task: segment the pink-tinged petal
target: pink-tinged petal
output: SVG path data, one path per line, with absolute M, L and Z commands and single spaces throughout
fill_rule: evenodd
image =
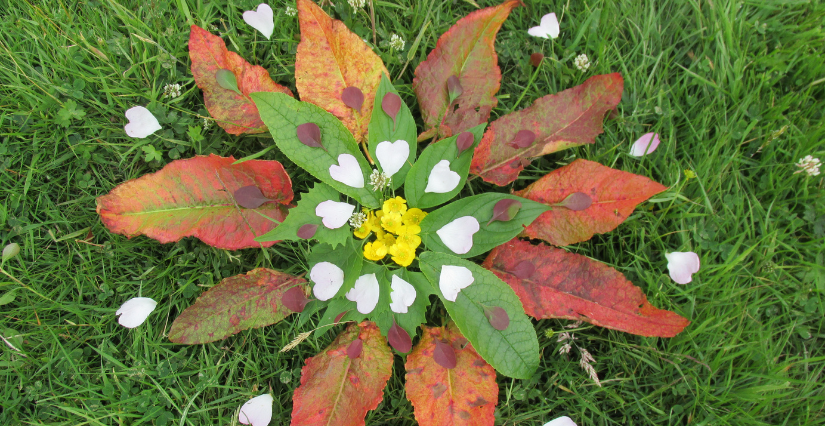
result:
M 439 287 L 445 299 L 454 302 L 456 299 L 459 292 L 470 285 L 475 281 L 471 271 L 465 267 L 461 266 L 443 265 L 441 271 L 439 281 Z
M 336 265 L 329 262 L 320 262 L 313 266 L 310 272 L 310 280 L 315 283 L 313 289 L 313 293 L 319 300 L 324 301 L 329 300 L 337 294 L 344 282 L 344 271 Z
M 425 189 L 425 193 L 448 193 L 457 187 L 460 182 L 461 178 L 458 174 L 450 169 L 450 161 L 446 160 L 442 160 L 434 166 L 429 175 L 426 188 Z
M 362 314 L 368 314 L 373 311 L 378 301 L 380 293 L 380 288 L 375 274 L 367 274 L 359 277 L 356 281 L 353 288 L 346 293 L 346 298 L 357 303 L 357 310 Z
M 408 313 L 408 307 L 412 305 L 416 298 L 416 289 L 409 283 L 396 275 L 392 275 L 391 287 L 392 291 L 390 295 L 391 299 L 390 308 L 393 312 L 400 313 Z
M 145 138 L 162 128 L 157 120 L 149 110 L 142 106 L 136 106 L 129 109 L 125 112 L 125 116 L 129 122 L 123 127 L 128 136 L 136 138 Z
M 274 23 L 273 12 L 270 6 L 264 3 L 258 5 L 256 11 L 245 11 L 243 14 L 243 20 L 249 25 L 260 32 L 269 40 L 274 30 Z
M 678 284 L 686 284 L 692 282 L 692 274 L 698 272 L 700 268 L 700 260 L 697 254 L 693 252 L 674 252 L 672 253 L 666 253 L 665 256 L 668 261 L 667 267 L 671 278 Z
M 472 249 L 473 243 L 473 235 L 480 230 L 480 225 L 477 219 L 472 216 L 465 216 L 456 219 L 436 231 L 442 242 L 445 245 L 456 254 L 466 254 Z
M 630 155 L 636 157 L 641 157 L 656 150 L 660 143 L 659 134 L 650 132 L 643 135 L 631 145 Z
M 570 418 L 566 416 L 562 416 L 552 420 L 544 425 L 545 426 L 578 426 Z
M 270 394 L 264 394 L 249 400 L 241 407 L 238 418 L 241 424 L 256 426 L 268 426 L 272 417 L 272 407 L 274 399 Z
M 352 215 L 355 209 L 355 206 L 348 203 L 329 200 L 317 204 L 315 212 L 317 216 L 322 218 L 322 222 L 328 229 L 337 229 L 346 224 Z
M 142 297 L 138 297 L 127 300 L 116 312 L 116 316 L 119 316 L 118 321 L 121 325 L 127 328 L 135 328 L 142 324 L 156 307 L 157 302 L 150 298 Z
M 344 184 L 354 188 L 364 188 L 364 175 L 356 158 L 350 154 L 340 154 L 338 157 L 338 165 L 334 164 L 329 167 L 329 171 L 331 178 Z

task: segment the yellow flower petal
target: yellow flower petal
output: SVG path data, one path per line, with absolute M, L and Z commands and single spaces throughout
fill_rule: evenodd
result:
M 386 255 L 388 251 L 386 246 L 380 241 L 376 241 L 367 243 L 364 247 L 364 257 L 370 260 L 377 261 L 382 259 Z
M 406 202 L 402 197 L 398 196 L 397 197 L 389 199 L 384 202 L 382 211 L 386 214 L 395 213 L 402 215 L 407 211 L 407 207 Z
M 398 213 L 386 213 L 381 218 L 381 224 L 384 229 L 389 232 L 398 234 L 398 229 L 402 226 L 401 219 L 402 215 Z
M 409 247 L 404 244 L 396 244 L 390 248 L 390 253 L 392 256 L 392 260 L 401 266 L 406 267 L 410 265 L 415 258 L 415 250 Z
M 426 217 L 427 213 L 417 208 L 411 208 L 404 213 L 402 217 L 402 221 L 404 225 L 419 225 L 422 220 Z

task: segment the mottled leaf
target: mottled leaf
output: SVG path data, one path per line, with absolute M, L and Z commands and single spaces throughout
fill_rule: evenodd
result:
M 306 305 L 311 300 L 306 297 L 304 288 L 300 287 L 292 287 L 285 292 L 282 298 L 283 305 L 292 311 L 299 313 L 303 311 Z
M 384 388 L 392 373 L 393 355 L 384 338 L 375 324 L 363 321 L 360 325 L 352 324 L 342 333 L 322 353 L 307 359 L 302 371 L 301 384 L 294 392 L 291 426 L 364 426 L 367 412 L 376 408 L 382 400 Z M 355 359 L 348 357 L 348 348 L 357 338 L 362 341 L 362 352 Z
M 497 103 L 495 95 L 499 89 L 501 77 L 494 45 L 496 34 L 512 9 L 521 4 L 521 0 L 508 0 L 500 5 L 475 11 L 461 19 L 439 38 L 436 48 L 430 52 L 427 59 L 416 68 L 413 85 L 422 113 L 427 135 L 437 133 L 435 140 L 456 134 L 486 122 Z M 463 91 L 452 103 L 448 87 L 448 79 L 455 75 Z
M 538 99 L 530 107 L 503 116 L 491 123 L 481 142 L 476 149 L 470 172 L 480 176 L 486 181 L 502 186 L 513 182 L 525 165 L 529 164 L 532 158 L 569 148 L 595 142 L 596 136 L 603 132 L 602 125 L 605 114 L 617 106 L 622 96 L 623 80 L 619 73 L 591 77 L 581 85 L 553 95 L 548 95 Z M 518 132 L 528 130 L 535 134 L 536 141 L 528 145 L 511 145 Z
M 305 279 L 280 272 L 267 269 L 259 268 L 243 274 L 227 278 L 201 295 L 195 302 L 181 313 L 173 323 L 168 338 L 173 342 L 183 344 L 199 344 L 221 340 L 243 330 L 274 324 L 294 312 L 286 307 L 282 298 L 287 291 L 297 289 L 302 292 Z
M 173 161 L 159 171 L 124 183 L 116 187 L 108 194 L 97 198 L 97 211 L 106 227 L 112 232 L 132 237 L 141 234 L 164 243 L 177 241 L 186 236 L 193 236 L 214 247 L 230 250 L 260 246 L 253 238 L 271 231 L 286 216 L 287 210 L 284 205 L 292 200 L 291 180 L 279 162 L 255 160 L 234 164 L 235 158 L 211 155 Z M 250 185 L 258 187 L 264 196 L 275 201 L 266 203 L 255 209 L 237 209 L 232 195 L 237 189 Z M 271 241 L 263 244 L 266 248 L 275 242 Z
M 468 344 L 455 325 L 451 324 L 444 328 L 424 327 L 421 339 L 407 359 L 405 366 L 407 371 L 405 387 L 407 398 L 412 402 L 416 420 L 420 426 L 492 426 L 494 422 L 494 413 L 498 395 L 495 370 L 481 358 L 472 346 Z M 436 362 L 434 355 L 442 340 L 448 342 L 441 344 L 453 350 L 454 368 L 448 369 Z
M 514 194 L 545 204 L 552 205 L 564 202 L 569 195 L 578 192 L 584 193 L 592 200 L 592 204 L 583 210 L 558 207 L 544 213 L 525 229 L 524 234 L 531 238 L 539 238 L 558 246 L 562 246 L 588 240 L 595 234 L 608 232 L 614 229 L 630 215 L 638 204 L 668 188 L 645 177 L 607 167 L 595 162 L 579 159 L 546 175 L 523 190 Z
M 673 337 L 684 329 L 691 322 L 676 313 L 658 309 L 649 303 L 640 288 L 636 287 L 619 272 L 605 264 L 591 260 L 584 256 L 571 253 L 542 244 L 534 245 L 526 241 L 515 240 L 494 249 L 484 262 L 484 267 L 492 271 L 515 290 L 529 315 L 539 319 L 550 318 L 560 318 L 585 321 L 595 325 L 644 336 Z M 535 265 L 535 271 L 528 276 L 516 272 L 518 265 L 527 260 Z
M 202 89 L 206 108 L 219 125 L 230 134 L 257 133 L 264 132 L 266 128 L 260 118 L 255 103 L 248 97 L 251 92 L 277 92 L 293 96 L 290 90 L 272 81 L 267 70 L 260 66 L 252 66 L 236 53 L 228 51 L 224 41 L 220 38 L 195 25 L 191 25 L 189 47 L 192 73 L 198 87 Z M 227 72 L 234 78 L 234 89 L 226 87 L 232 85 Z
M 379 56 L 374 53 L 359 36 L 352 32 L 340 21 L 331 18 L 318 6 L 310 0 L 298 0 L 297 5 L 301 36 L 296 55 L 295 70 L 296 86 L 302 100 L 315 104 L 339 118 L 359 142 L 366 139 L 367 128 L 372 111 L 376 89 L 383 73 L 389 74 Z M 358 88 L 363 94 L 364 100 L 360 113 L 346 105 L 342 98 L 343 90 L 349 87 Z

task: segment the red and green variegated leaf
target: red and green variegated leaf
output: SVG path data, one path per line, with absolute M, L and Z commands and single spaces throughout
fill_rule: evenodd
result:
M 422 326 L 423 331 L 421 339 L 407 358 L 405 387 L 407 397 L 413 404 L 416 421 L 422 426 L 492 426 L 494 422 L 494 413 L 498 397 L 498 389 L 495 370 L 481 358 L 454 324 L 450 323 L 446 328 L 433 328 Z M 455 353 L 456 365 L 454 369 L 447 369 L 435 361 L 436 339 L 452 346 Z
M 222 128 L 231 134 L 256 133 L 265 132 L 266 128 L 261 120 L 256 106 L 249 97 L 250 92 L 278 92 L 293 96 L 289 89 L 276 83 L 271 79 L 267 70 L 260 66 L 252 66 L 236 53 L 228 51 L 224 41 L 220 38 L 195 25 L 191 25 L 189 45 L 192 73 L 198 87 L 203 91 L 205 105 L 210 114 Z M 230 70 L 237 81 L 237 88 L 242 94 L 220 86 L 217 76 L 219 70 Z
M 486 123 L 492 110 L 497 104 L 496 94 L 500 86 L 501 72 L 498 66 L 494 43 L 497 32 L 514 7 L 524 4 L 519 0 L 508 0 L 500 5 L 475 11 L 460 20 L 439 38 L 435 49 L 430 52 L 427 59 L 416 68 L 413 86 L 419 102 L 426 129 L 419 140 L 434 136 L 438 139 L 460 133 L 479 124 Z M 454 101 L 450 103 L 447 80 L 456 75 L 463 91 Z
M 374 323 L 365 321 L 359 324 L 352 324 L 328 347 L 321 353 L 306 360 L 306 364 L 302 370 L 301 384 L 294 392 L 291 426 L 364 426 L 366 413 L 376 408 L 382 400 L 384 388 L 392 373 L 393 355 L 379 329 Z M 350 358 L 348 351 L 351 343 L 357 339 L 362 340 L 362 349 L 356 358 Z
M 478 175 L 488 182 L 503 186 L 513 182 L 521 171 L 533 158 L 565 149 L 595 142 L 595 137 L 603 132 L 602 124 L 606 113 L 614 109 L 621 99 L 623 88 L 623 79 L 619 73 L 591 77 L 581 85 L 553 95 L 548 95 L 538 99 L 530 107 L 506 115 L 492 122 L 476 150 L 471 167 L 471 173 Z M 528 130 L 535 134 L 535 139 L 529 146 L 521 147 L 512 143 L 520 130 Z
M 358 142 L 365 140 L 373 107 L 375 95 L 382 73 L 389 74 L 382 61 L 359 36 L 349 30 L 343 22 L 331 18 L 317 5 L 310 0 L 298 0 L 297 5 L 301 36 L 296 55 L 295 72 L 296 86 L 302 101 L 313 103 L 334 115 L 348 128 Z M 357 87 L 362 93 L 364 98 L 360 113 L 343 102 L 342 93 L 348 87 Z
M 654 307 L 647 300 L 641 289 L 635 286 L 616 270 L 602 263 L 591 260 L 586 257 L 542 244 L 534 245 L 526 241 L 516 239 L 494 249 L 488 256 L 483 265 L 512 287 L 521 300 L 527 313 L 537 319 L 558 318 L 580 320 L 596 325 L 643 336 L 672 337 L 682 331 L 691 322 L 676 313 Z M 535 268 L 523 268 L 524 262 L 528 262 Z
M 638 204 L 667 189 L 666 187 L 645 177 L 607 167 L 595 162 L 579 159 L 546 175 L 515 195 L 553 206 L 564 201 L 569 195 L 579 192 L 591 197 L 592 204 L 583 210 L 573 210 L 560 206 L 556 206 L 541 215 L 527 227 L 522 235 L 542 239 L 554 245 L 562 246 L 588 240 L 596 233 L 605 233 L 614 229 L 630 215 Z
M 106 227 L 112 232 L 132 237 L 141 234 L 164 243 L 177 241 L 186 236 L 193 236 L 214 247 L 230 250 L 262 246 L 253 239 L 275 228 L 278 222 L 283 221 L 287 213 L 286 205 L 293 199 L 291 181 L 280 162 L 253 160 L 234 165 L 235 158 L 212 155 L 173 161 L 159 171 L 124 183 L 116 187 L 108 194 L 97 198 L 97 211 Z M 237 208 L 232 197 L 237 189 L 255 184 L 265 197 L 273 200 L 253 209 Z M 275 241 L 261 244 L 268 247 Z
M 169 333 L 169 338 L 172 342 L 184 344 L 200 344 L 220 340 L 244 330 L 274 324 L 294 312 L 285 306 L 282 300 L 284 293 L 291 288 L 298 286 L 306 293 L 306 289 L 302 284 L 307 282 L 302 278 L 272 270 L 259 268 L 243 274 L 223 279 L 220 283 L 204 293 L 175 320 Z

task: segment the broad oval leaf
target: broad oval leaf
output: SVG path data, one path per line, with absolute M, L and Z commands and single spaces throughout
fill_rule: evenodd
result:
M 359 36 L 349 30 L 343 22 L 331 18 L 317 5 L 310 0 L 298 0 L 297 5 L 301 36 L 296 55 L 295 70 L 296 86 L 302 100 L 315 104 L 336 116 L 341 120 L 358 142 L 365 140 L 369 121 L 363 117 L 371 117 L 376 90 L 383 73 L 389 74 L 381 60 Z M 353 86 L 359 89 L 365 98 L 360 113 L 346 105 L 342 98 L 343 89 Z
M 503 186 L 513 182 L 525 165 L 529 164 L 532 158 L 569 148 L 595 142 L 595 137 L 603 132 L 602 124 L 605 114 L 616 107 L 621 99 L 624 81 L 619 73 L 606 75 L 599 75 L 590 78 L 582 84 L 571 89 L 537 99 L 530 107 L 506 115 L 492 122 L 483 139 L 476 149 L 471 168 L 471 173 L 478 175 L 488 182 Z M 519 131 L 530 130 L 536 135 L 536 141 L 523 147 L 515 147 L 511 145 Z
M 458 328 L 473 346 L 478 353 L 500 373 L 509 377 L 524 379 L 531 377 L 539 365 L 539 347 L 535 331 L 529 318 L 525 315 L 522 305 L 514 291 L 491 272 L 472 262 L 443 253 L 425 252 L 420 256 L 419 265 Z M 470 270 L 474 279 L 473 283 L 460 291 L 454 303 L 445 299 L 438 288 L 443 265 L 461 266 Z M 499 306 L 506 310 L 510 319 L 510 326 L 505 330 L 497 330 L 491 326 L 484 314 L 484 306 Z
M 382 400 L 384 388 L 392 373 L 393 355 L 375 323 L 363 322 L 359 324 L 352 324 L 333 341 L 322 353 L 307 359 L 302 371 L 301 384 L 294 392 L 291 426 L 325 426 L 329 425 L 344 426 L 364 426 L 366 413 L 376 408 Z M 358 357 L 351 359 L 347 352 L 352 342 L 358 339 L 362 341 L 362 348 Z
M 415 336 L 417 333 L 417 328 L 426 321 L 426 317 L 427 307 L 430 305 L 429 296 L 433 294 L 431 285 L 427 279 L 422 273 L 409 271 L 403 268 L 392 270 L 387 272 L 385 281 L 381 281 L 383 286 L 391 287 L 392 280 L 392 276 L 397 276 L 410 284 L 415 288 L 416 294 L 416 298 L 413 304 L 408 307 L 407 313 L 396 313 L 389 310 L 385 310 L 380 314 L 372 317 L 379 326 L 384 334 L 389 337 L 390 330 L 395 323 L 405 330 L 409 336 Z M 391 290 L 389 294 L 391 299 Z
M 267 70 L 260 66 L 252 66 L 236 53 L 228 51 L 224 41 L 220 38 L 195 25 L 191 25 L 189 47 L 192 73 L 197 85 L 203 92 L 205 106 L 211 115 L 222 128 L 230 134 L 256 133 L 265 132 L 266 128 L 260 118 L 258 111 L 249 94 L 256 92 L 277 92 L 292 96 L 290 89 L 273 82 Z M 240 93 L 223 87 L 217 77 L 222 69 L 223 78 L 229 77 L 224 74 L 229 71 L 235 80 L 234 85 Z
M 420 426 L 492 426 L 494 422 L 494 413 L 498 398 L 495 369 L 480 357 L 471 344 L 462 345 L 466 340 L 453 323 L 444 328 L 424 327 L 421 339 L 407 359 L 405 366 L 406 372 L 405 388 L 407 397 L 412 403 L 416 420 Z M 455 352 L 455 368 L 449 369 L 438 364 L 433 357 L 437 341 L 446 340 Z
M 540 216 L 526 228 L 523 235 L 533 238 L 539 238 L 558 246 L 562 246 L 588 240 L 595 234 L 608 232 L 614 229 L 630 215 L 638 204 L 668 188 L 645 177 L 607 167 L 592 161 L 579 159 L 546 175 L 523 190 L 514 194 L 551 206 L 565 201 L 569 195 L 578 192 L 583 193 L 591 198 L 592 204 L 585 209 L 578 211 L 562 207 L 555 207 Z
M 658 309 L 649 303 L 641 289 L 635 286 L 616 270 L 602 263 L 591 260 L 584 256 L 571 253 L 542 244 L 534 245 L 526 241 L 515 240 L 494 249 L 484 262 L 484 267 L 490 270 L 514 289 L 521 300 L 527 313 L 537 319 L 560 318 L 584 321 L 599 326 L 644 336 L 673 337 L 684 329 L 691 322 L 676 313 Z M 535 264 L 535 270 L 529 275 L 517 271 L 520 264 L 527 261 Z
M 284 305 L 283 295 L 292 289 L 300 289 L 306 281 L 302 278 L 269 269 L 259 268 L 243 274 L 223 279 L 220 283 L 204 293 L 173 322 L 168 338 L 174 343 L 187 344 L 199 344 L 221 340 L 243 330 L 271 325 L 294 313 Z
M 368 147 L 370 155 L 375 160 L 375 166 L 380 169 L 381 165 L 375 150 L 379 143 L 386 141 L 395 143 L 401 139 L 409 145 L 409 156 L 402 167 L 392 177 L 392 186 L 395 190 L 404 184 L 405 178 L 416 158 L 417 153 L 416 124 L 407 105 L 401 101 L 397 91 L 385 74 L 378 87 L 371 119 L 369 124 Z M 395 112 L 394 117 L 390 112 Z
M 494 43 L 497 32 L 513 8 L 523 3 L 519 0 L 508 0 L 500 5 L 475 11 L 461 19 L 439 38 L 436 47 L 416 69 L 413 86 L 419 102 L 426 129 L 420 138 L 432 136 L 449 137 L 488 121 L 492 108 L 497 105 L 496 94 L 500 87 L 501 72 L 498 66 Z M 462 90 L 459 96 L 452 103 L 448 87 L 448 79 L 455 75 Z
M 235 158 L 211 155 L 173 161 L 159 171 L 124 183 L 116 187 L 108 194 L 97 198 L 97 211 L 106 227 L 112 232 L 132 237 L 141 234 L 164 243 L 177 241 L 186 236 L 193 236 L 214 247 L 231 250 L 261 246 L 253 240 L 256 236 L 264 234 L 275 228 L 286 217 L 286 206 L 292 199 L 291 181 L 280 163 L 275 161 L 252 160 L 233 165 Z M 249 185 L 257 186 L 265 197 L 277 201 L 265 203 L 256 209 L 238 209 L 233 199 L 234 191 Z M 271 241 L 263 244 L 267 248 L 276 242 Z

